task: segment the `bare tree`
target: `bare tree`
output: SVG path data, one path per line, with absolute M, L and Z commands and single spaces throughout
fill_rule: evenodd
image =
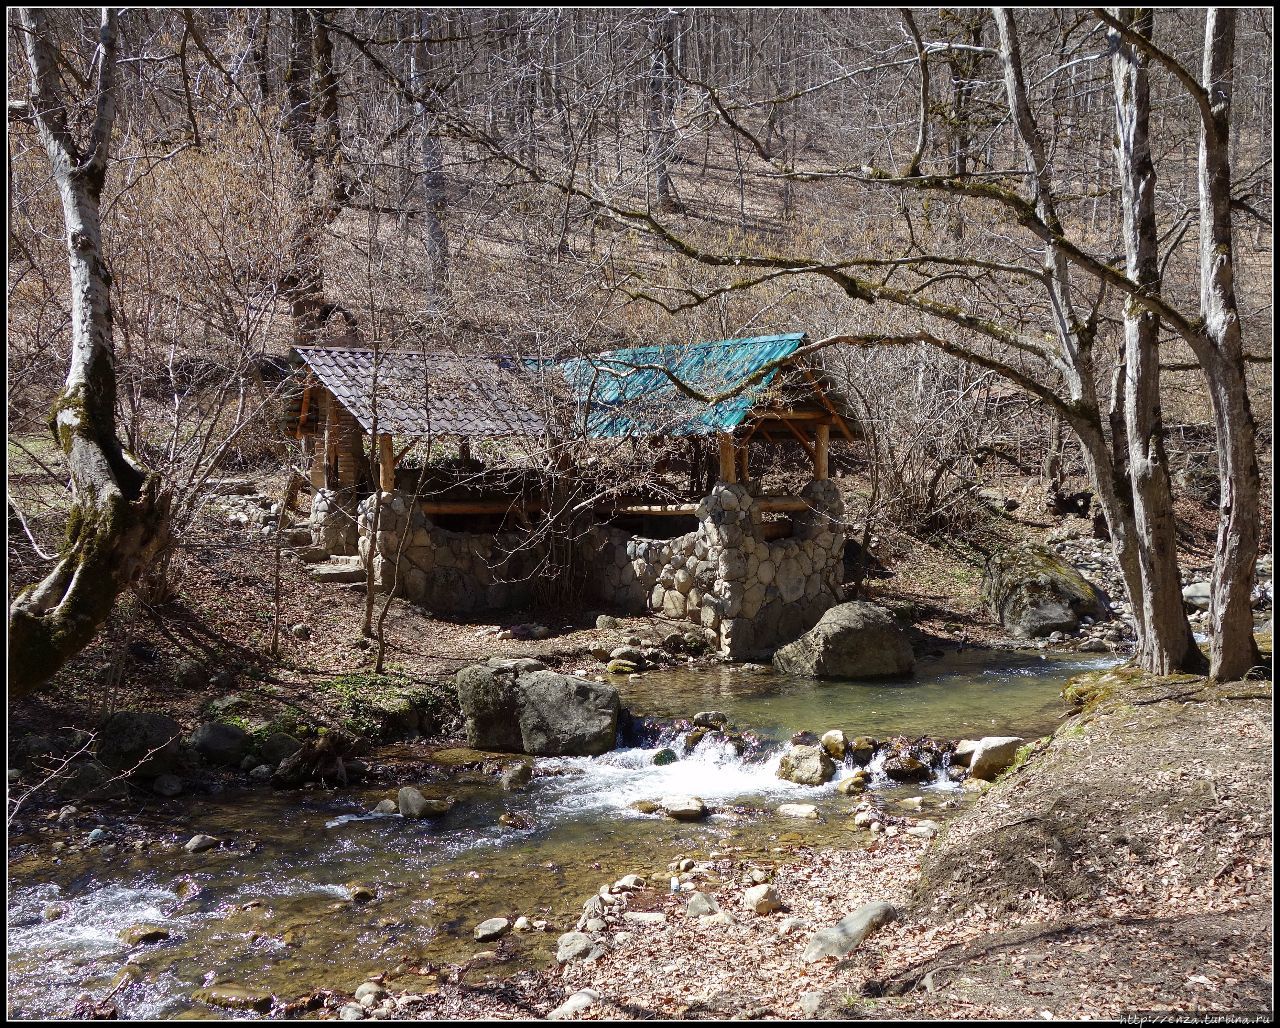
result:
M 148 473 L 122 445 L 116 433 L 116 389 L 110 275 L 102 253 L 100 202 L 111 158 L 111 138 L 117 110 L 117 14 L 103 8 L 94 64 L 93 93 L 79 102 L 91 108 L 87 138 L 77 141 L 71 125 L 79 120 L 76 102 L 62 93 L 60 67 L 75 58 L 60 47 L 44 10 L 23 7 L 16 14 L 30 72 L 30 99 L 16 111 L 34 127 L 47 153 L 63 209 L 71 285 L 71 359 L 64 386 L 54 405 L 49 425 L 67 459 L 74 494 L 65 542 L 56 565 L 42 581 L 22 591 L 10 606 L 10 689 L 19 696 L 44 683 L 87 643 L 109 615 L 118 595 L 140 574 L 168 538 L 169 499 L 157 476 Z

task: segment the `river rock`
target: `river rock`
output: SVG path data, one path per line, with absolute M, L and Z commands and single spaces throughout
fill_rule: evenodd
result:
M 687 821 L 698 820 L 706 816 L 708 812 L 705 804 L 699 797 L 691 797 L 669 796 L 662 799 L 661 806 L 669 816 L 676 820 Z
M 156 777 L 152 783 L 152 791 L 158 795 L 167 798 L 172 798 L 181 794 L 183 788 L 181 779 L 171 774 L 163 774 Z
M 268 736 L 261 745 L 261 755 L 264 762 L 272 765 L 276 765 L 302 748 L 303 742 L 285 732 L 277 732 Z
M 455 802 L 451 796 L 441 799 L 427 799 L 417 788 L 405 787 L 399 790 L 397 797 L 397 807 L 403 817 L 413 819 L 441 816 L 448 813 L 452 808 Z
M 883 766 L 883 773 L 892 780 L 900 782 L 926 782 L 932 777 L 932 771 L 928 765 L 909 754 L 899 754 L 887 759 Z
M 703 711 L 695 714 L 692 723 L 695 727 L 701 727 L 713 729 L 719 729 L 728 723 L 729 719 L 726 713 L 718 711 Z
M 519 666 L 525 662 L 496 660 L 462 669 L 456 676 L 457 695 L 464 716 L 469 746 L 481 749 L 528 753 L 540 756 L 585 756 L 603 754 L 614 747 L 620 705 L 617 691 L 606 684 L 568 677 L 544 669 L 526 670 Z
M 900 628 L 892 613 L 884 608 L 865 601 L 855 601 L 838 605 L 826 611 L 812 630 L 775 652 L 774 663 L 781 671 L 817 677 L 850 678 L 898 677 L 911 674 L 914 668 L 914 655 L 906 633 Z
M 969 767 L 970 775 L 976 779 L 992 780 L 1012 763 L 1018 750 L 1023 744 L 1024 740 L 1019 737 L 985 737 L 977 743 L 970 759 Z
M 1102 591 L 1047 547 L 1029 544 L 996 551 L 988 561 L 982 582 L 982 597 L 1012 636 L 1025 639 L 1049 637 L 1054 631 L 1073 632 L 1080 626 L 1082 616 L 1103 621 L 1109 614 L 1109 603 Z
M 486 942 L 495 940 L 505 935 L 510 929 L 511 923 L 507 918 L 497 917 L 485 920 L 474 928 L 473 935 L 477 942 Z
M 255 990 L 232 984 L 219 984 L 196 990 L 191 994 L 193 999 L 210 1005 L 239 1010 L 252 1010 L 264 1012 L 270 1009 L 273 1004 L 273 997 L 269 992 Z
M 810 963 L 829 957 L 844 957 L 859 945 L 867 936 L 880 927 L 897 918 L 897 910 L 891 905 L 881 900 L 865 904 L 833 926 L 816 932 L 811 938 L 802 955 L 803 960 Z
M 573 1019 L 601 1001 L 601 994 L 594 989 L 586 988 L 574 993 L 563 1003 L 547 1014 L 547 1020 L 556 1020 Z
M 170 933 L 165 926 L 153 924 L 135 924 L 121 931 L 118 936 L 126 945 L 133 946 L 144 945 L 163 941 L 169 939 Z
M 558 938 L 556 960 L 562 964 L 584 959 L 591 953 L 595 945 L 591 937 L 584 933 L 575 931 L 566 933 Z
M 951 758 L 951 764 L 968 767 L 971 761 L 973 753 L 977 748 L 980 743 L 976 740 L 961 740 L 957 744 Z
M 679 757 L 675 750 L 668 747 L 659 750 L 652 759 L 652 764 L 656 766 L 664 766 L 677 762 Z
M 199 853 L 216 847 L 220 845 L 220 841 L 212 836 L 201 834 L 196 834 L 185 844 L 184 849 L 189 853 Z
M 98 800 L 124 797 L 128 795 L 128 786 L 117 773 L 96 759 L 77 761 L 62 769 L 54 776 L 52 784 L 59 797 L 65 800 Z
M 355 990 L 354 997 L 357 1002 L 363 1004 L 368 997 L 375 1002 L 379 1002 L 389 995 L 384 986 L 376 982 L 367 981 L 362 984 Z
M 719 908 L 714 898 L 700 892 L 695 891 L 690 896 L 686 909 L 686 915 L 692 917 L 713 914 L 718 912 Z
M 848 743 L 844 731 L 838 729 L 833 729 L 823 734 L 820 740 L 821 744 L 828 754 L 835 760 L 843 760 Z
M 239 765 L 249 753 L 252 747 L 252 738 L 242 729 L 235 725 L 225 722 L 212 721 L 200 724 L 188 738 L 188 744 L 208 762 L 219 766 L 234 767 Z
M 819 818 L 819 814 L 815 805 L 802 803 L 787 803 L 779 806 L 776 810 L 777 814 L 784 817 L 815 820 Z
M 528 785 L 532 778 L 532 768 L 530 764 L 522 762 L 508 767 L 501 773 L 500 781 L 505 791 L 521 791 Z
M 1210 610 L 1211 594 L 1211 586 L 1209 582 L 1195 582 L 1185 587 L 1182 591 L 1184 605 L 1187 609 L 1197 611 L 1206 611 Z
M 758 914 L 764 915 L 780 909 L 782 905 L 774 887 L 768 884 L 762 884 L 747 889 L 743 894 L 743 900 L 744 906 Z
M 95 754 L 98 761 L 110 770 L 151 776 L 171 772 L 179 766 L 182 750 L 182 730 L 177 721 L 164 715 L 138 711 L 121 711 L 108 718 L 99 730 L 95 743 Z
M 831 779 L 835 773 L 835 765 L 822 746 L 797 745 L 783 755 L 777 771 L 778 777 L 803 785 L 815 786 L 823 784 Z

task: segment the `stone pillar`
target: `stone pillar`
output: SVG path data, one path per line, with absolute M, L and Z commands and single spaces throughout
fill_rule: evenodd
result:
M 313 545 L 332 555 L 351 555 L 357 552 L 356 498 L 354 489 L 347 488 L 341 489 L 320 488 L 313 491 L 311 504 L 310 523 Z

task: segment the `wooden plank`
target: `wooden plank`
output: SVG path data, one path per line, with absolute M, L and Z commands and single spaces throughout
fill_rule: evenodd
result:
M 815 438 L 816 442 L 814 466 L 814 479 L 819 480 L 826 480 L 829 476 L 829 466 L 828 462 L 830 427 L 826 424 L 815 425 Z

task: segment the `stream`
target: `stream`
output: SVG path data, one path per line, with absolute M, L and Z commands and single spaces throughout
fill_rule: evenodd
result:
M 1114 656 L 1030 654 L 972 650 L 920 661 L 915 679 L 905 683 L 820 682 L 749 666 L 652 672 L 622 686 L 623 704 L 637 714 L 671 719 L 716 709 L 770 741 L 744 758 L 709 739 L 671 764 L 652 764 L 657 748 L 623 748 L 596 758 L 540 758 L 528 791 L 507 794 L 494 782 L 415 774 L 426 751 L 408 743 L 374 755 L 392 759 L 429 796 L 452 794 L 459 802 L 443 819 L 416 821 L 367 813 L 395 788 L 279 791 L 259 787 L 160 803 L 134 816 L 153 819 L 179 844 L 199 831 L 234 844 L 195 855 L 174 848 L 105 856 L 93 848 L 61 858 L 19 836 L 10 839 L 8 927 L 8 1003 L 11 1017 L 69 1017 L 78 993 L 110 993 L 124 1018 L 258 1016 L 208 1006 L 192 998 L 193 989 L 227 982 L 289 1000 L 325 988 L 351 991 L 372 972 L 460 963 L 486 947 L 472 940 L 473 926 L 488 918 L 525 916 L 549 922 L 548 930 L 508 934 L 499 947 L 511 960 L 472 977 L 549 964 L 560 932 L 572 929 L 582 901 L 603 883 L 631 872 L 659 876 L 676 854 L 705 854 L 716 848 L 749 856 L 792 845 L 861 845 L 846 823 L 853 800 L 837 794 L 834 783 L 808 788 L 776 778 L 775 770 L 793 731 L 841 728 L 849 735 L 967 738 L 995 735 L 1041 736 L 1052 731 L 1064 711 L 1058 692 L 1073 674 L 1115 663 Z M 873 786 L 891 799 L 922 795 L 922 816 L 943 820 L 966 800 L 950 780 L 902 786 L 873 775 Z M 694 824 L 637 812 L 629 804 L 675 794 L 696 795 L 721 812 Z M 162 923 L 170 936 L 157 944 L 131 947 L 119 939 L 121 931 L 140 923 Z M 773 808 L 790 800 L 817 804 L 821 822 L 778 818 Z M 371 902 L 353 902 L 352 889 L 372 889 Z M 63 912 L 46 921 L 51 904 Z

